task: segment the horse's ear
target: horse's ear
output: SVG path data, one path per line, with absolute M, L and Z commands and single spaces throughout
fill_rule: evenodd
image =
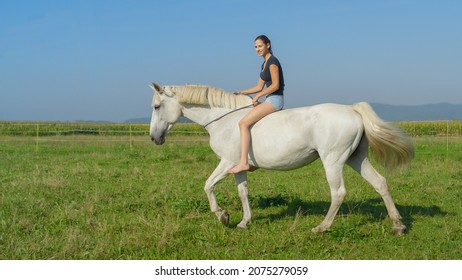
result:
M 163 89 L 162 86 L 161 86 L 158 84 L 153 82 L 150 86 L 154 92 L 159 92 L 157 93 L 161 94 L 163 93 Z

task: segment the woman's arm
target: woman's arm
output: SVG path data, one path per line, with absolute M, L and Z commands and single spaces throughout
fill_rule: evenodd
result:
M 261 92 L 263 90 L 265 83 L 260 77 L 258 82 L 259 83 L 255 86 L 251 88 L 243 90 L 238 93 L 242 94 L 253 94 L 259 92 Z

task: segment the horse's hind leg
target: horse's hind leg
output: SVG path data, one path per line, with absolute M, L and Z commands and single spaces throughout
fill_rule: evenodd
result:
M 393 231 L 395 235 L 399 235 L 403 234 L 406 230 L 406 226 L 401 223 L 401 217 L 394 203 L 387 184 L 386 179 L 377 172 L 373 167 L 369 161 L 367 157 L 367 153 L 368 149 L 367 144 L 367 140 L 363 139 L 357 150 L 350 158 L 347 162 L 348 166 L 349 165 L 363 177 L 367 181 L 368 181 L 381 196 L 384 202 L 388 212 L 388 214 L 393 223 Z
M 327 164 L 323 162 L 326 173 L 327 178 L 331 193 L 331 204 L 327 214 L 325 218 L 321 224 L 316 227 L 312 229 L 312 232 L 319 233 L 325 232 L 332 224 L 335 217 L 346 194 L 343 176 L 343 164 L 339 164 L 338 162 L 331 164 Z
M 224 160 L 222 160 L 211 175 L 207 180 L 205 185 L 204 190 L 208 198 L 211 210 L 224 225 L 228 225 L 229 221 L 229 215 L 226 210 L 223 210 L 218 204 L 214 192 L 215 187 L 216 183 L 217 183 L 228 175 L 227 171 L 233 167 L 234 163 Z

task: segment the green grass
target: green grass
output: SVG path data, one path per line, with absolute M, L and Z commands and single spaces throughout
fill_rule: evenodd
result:
M 187 137 L 188 141 L 168 142 L 162 146 L 154 146 L 143 138 L 136 138 L 131 149 L 129 142 L 114 136 L 59 136 L 40 141 L 37 152 L 34 137 L 12 137 L 2 136 L 0 142 L 0 259 L 460 259 L 462 255 L 461 201 L 462 197 L 462 139 L 458 137 L 448 139 L 435 137 L 414 138 L 416 145 L 416 158 L 408 171 L 386 175 L 396 204 L 409 230 L 407 234 L 397 237 L 391 234 L 391 224 L 379 195 L 351 169 L 346 167 L 347 196 L 330 231 L 324 234 L 314 234 L 309 231 L 323 220 L 330 203 L 330 195 L 320 161 L 299 170 L 282 172 L 260 170 L 249 175 L 250 202 L 252 207 L 253 221 L 248 230 L 234 229 L 242 216 L 241 206 L 233 178 L 229 177 L 219 183 L 216 191 L 219 202 L 231 215 L 230 227 L 222 226 L 209 209 L 208 202 L 203 190 L 204 182 L 219 162 L 203 137 Z

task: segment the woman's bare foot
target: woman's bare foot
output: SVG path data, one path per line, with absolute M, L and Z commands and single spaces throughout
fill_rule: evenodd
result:
M 237 165 L 228 171 L 229 174 L 236 174 L 244 171 L 248 171 L 250 168 L 249 164 L 239 164 Z

